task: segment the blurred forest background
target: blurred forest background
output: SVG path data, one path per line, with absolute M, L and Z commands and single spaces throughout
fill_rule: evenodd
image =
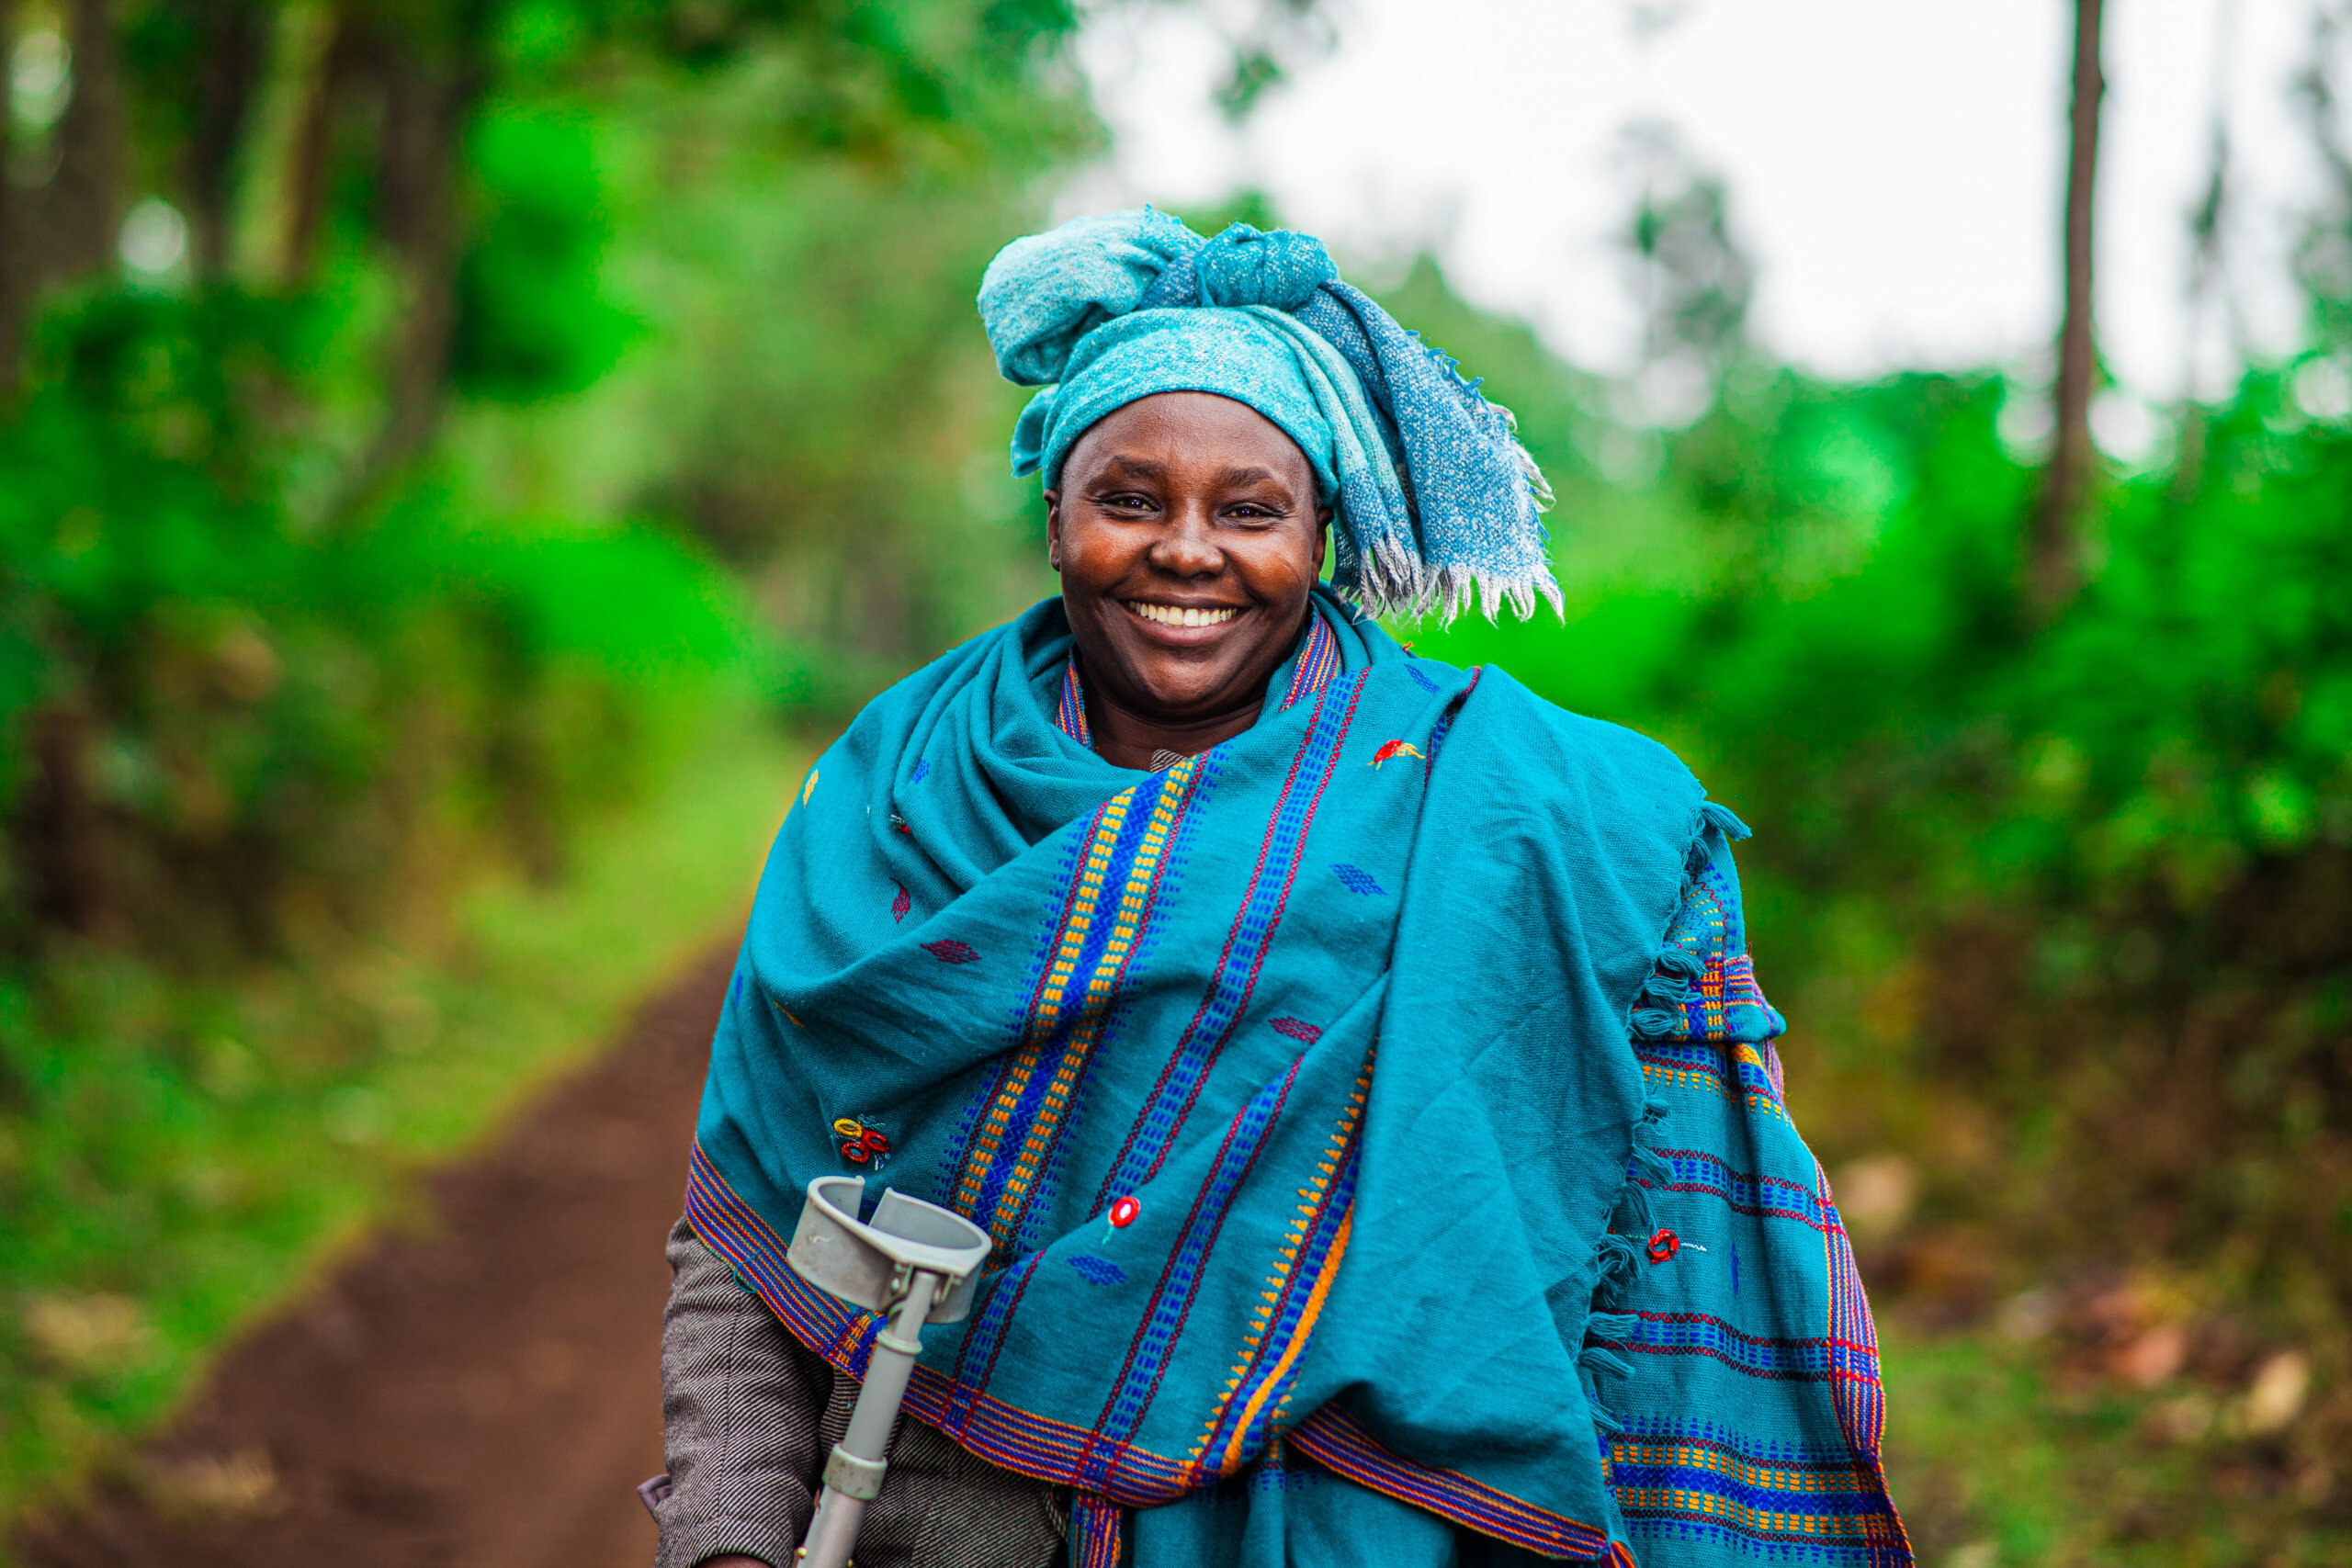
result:
M 969 301 L 993 248 L 1036 226 L 1103 138 L 1068 48 L 1081 18 L 1059 0 L 0 0 L 0 1522 L 61 1495 L 173 1406 L 217 1345 L 599 1037 L 624 1005 L 725 930 L 808 746 L 895 675 L 1046 592 L 1040 508 L 1001 457 L 1019 392 L 998 382 Z M 2178 415 L 2163 459 L 2132 470 L 2034 434 L 2047 394 L 1988 369 L 1829 385 L 1781 365 L 1745 331 L 1750 281 L 1722 183 L 1663 145 L 1623 239 L 1654 362 L 1706 391 L 1686 425 L 1645 425 L 1623 390 L 1461 300 L 1426 260 L 1385 292 L 1397 315 L 1488 378 L 1560 492 L 1553 526 L 1568 624 L 1400 628 L 1428 656 L 1499 662 L 1553 698 L 1667 739 L 1759 831 L 1745 854 L 1760 973 L 1789 1016 L 1791 1096 L 1846 1205 L 1887 1338 L 1897 1491 L 1926 1562 L 2322 1563 L 2352 1553 L 2352 152 L 2335 132 L 2352 15 L 2324 9 L 2300 93 L 2336 189 L 2307 216 L 2308 348 Z M 1322 26 L 1309 0 L 1267 0 L 1233 28 L 1228 111 L 1243 116 Z M 1194 225 L 1280 218 L 1246 192 Z

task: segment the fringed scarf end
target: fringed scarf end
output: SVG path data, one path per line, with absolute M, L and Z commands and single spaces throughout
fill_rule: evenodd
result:
M 1080 1492 L 1073 1497 L 1070 1517 L 1071 1561 L 1075 1568 L 1120 1568 L 1124 1551 L 1124 1508 L 1102 1493 Z

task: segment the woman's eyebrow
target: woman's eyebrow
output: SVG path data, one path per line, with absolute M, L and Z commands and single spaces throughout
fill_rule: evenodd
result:
M 1148 459 L 1121 454 L 1110 457 L 1102 464 L 1105 470 L 1116 470 L 1134 477 L 1155 479 L 1164 478 L 1166 472 L 1165 464 Z
M 1279 480 L 1280 476 L 1266 468 L 1251 466 L 1227 467 L 1218 472 L 1216 482 L 1221 486 L 1232 487 L 1262 482 Z

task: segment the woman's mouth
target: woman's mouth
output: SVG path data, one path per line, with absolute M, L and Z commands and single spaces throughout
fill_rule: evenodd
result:
M 1238 606 L 1189 606 L 1138 601 L 1123 601 L 1125 607 L 1141 618 L 1159 625 L 1175 627 L 1203 627 L 1224 624 L 1235 618 L 1240 612 Z

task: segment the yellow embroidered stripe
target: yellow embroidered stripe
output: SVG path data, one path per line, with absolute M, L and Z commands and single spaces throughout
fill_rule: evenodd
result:
M 1250 1330 L 1242 1343 L 1242 1354 L 1191 1459 L 1196 1472 L 1233 1400 L 1240 1395 L 1274 1313 L 1293 1281 L 1302 1249 L 1324 1209 L 1331 1181 L 1363 1117 L 1377 1045 L 1366 1056 L 1349 1102 L 1332 1134 L 1314 1179 L 1298 1192 L 1302 1200 L 1279 1254 L 1279 1264 L 1268 1279 Z M 1351 1228 L 1351 1202 L 1348 1213 L 1342 1215 L 1299 1318 L 1273 1367 L 1250 1385 L 1247 1404 L 1215 1466 L 1215 1473 L 1229 1473 L 1239 1466 L 1250 1425 L 1304 1348 L 1340 1267 Z
M 1169 770 L 1122 891 L 1114 924 L 1087 983 L 1082 1018 L 1061 1058 L 1044 1101 L 1006 1181 L 989 1228 L 1009 1245 L 1029 1193 L 1077 1085 L 1147 912 L 1150 894 L 1196 760 L 1189 759 Z M 1061 1010 L 1057 995 L 1054 1012 Z
M 1148 911 L 1150 894 L 1198 762 L 1187 758 L 1151 783 L 1153 809 L 1116 896 L 1111 926 L 1080 990 L 1079 971 L 1090 932 L 1102 913 L 1117 846 L 1136 797 L 1133 788 L 1105 804 L 1090 840 L 1051 963 L 1032 1006 L 1023 1042 L 976 1138 L 960 1182 L 957 1207 L 969 1214 L 979 1202 L 1017 1109 L 1043 1059 L 1044 1048 L 1074 999 L 1084 1010 L 1053 1070 L 1053 1077 L 1020 1142 L 991 1213 L 983 1223 L 1001 1244 L 1008 1245 L 1069 1102 Z
M 1744 1486 L 1770 1492 L 1845 1494 L 1866 1488 L 1871 1483 L 1860 1477 L 1855 1467 L 1809 1470 L 1763 1464 L 1702 1445 L 1648 1442 L 1618 1438 L 1609 1445 L 1611 1468 L 1632 1465 L 1705 1472 L 1724 1476 Z M 1681 1488 L 1656 1488 L 1662 1492 L 1680 1492 Z
M 1039 1042 L 1050 1033 L 1096 912 L 1108 863 L 1134 798 L 1132 788 L 1106 802 L 1097 820 L 1047 975 L 1032 1007 L 1028 1026 L 967 1154 L 955 1207 L 967 1215 L 972 1213 L 1014 1111 L 1040 1060 Z
M 1816 1513 L 1753 1507 L 1713 1494 L 1679 1489 L 1621 1487 L 1617 1494 L 1621 1509 L 1629 1516 L 1665 1512 L 1714 1518 L 1758 1534 L 1883 1540 L 1891 1530 L 1890 1517 L 1884 1514 Z
M 1243 1446 L 1253 1422 L 1308 1343 L 1317 1320 L 1332 1286 L 1348 1245 L 1352 1223 L 1352 1202 L 1342 1213 L 1323 1266 L 1317 1278 L 1296 1325 L 1275 1365 L 1258 1382 L 1250 1400 L 1234 1425 L 1234 1430 L 1222 1459 L 1221 1472 L 1229 1473 L 1241 1464 Z
M 1666 1087 L 1691 1089 L 1716 1093 L 1731 1099 L 1745 1099 L 1748 1109 L 1785 1122 L 1789 1120 L 1785 1111 L 1768 1092 L 1744 1089 L 1715 1071 L 1644 1060 L 1643 1066 L 1645 1083 L 1654 1091 Z M 1736 1047 L 1740 1060 L 1765 1071 L 1764 1059 L 1750 1046 L 1743 1043 Z

